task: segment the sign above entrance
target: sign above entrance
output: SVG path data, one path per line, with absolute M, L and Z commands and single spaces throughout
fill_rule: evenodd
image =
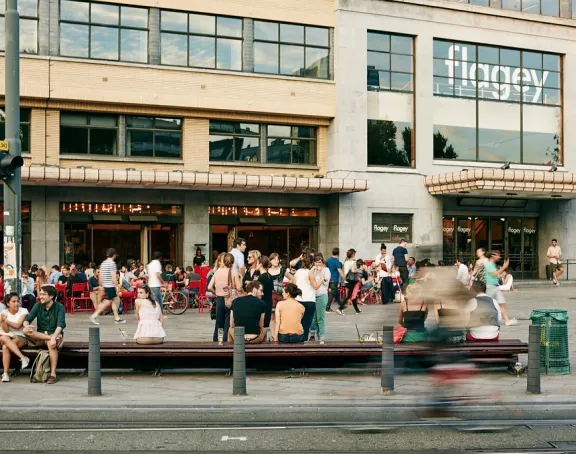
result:
M 372 213 L 372 221 L 371 225 L 372 237 L 372 243 L 380 243 L 388 241 L 398 241 L 403 238 L 408 242 L 411 242 L 412 238 L 412 215 L 392 214 Z
M 209 206 L 208 215 L 223 216 L 263 217 L 317 217 L 317 209 L 311 208 L 300 208 L 256 207 L 219 206 Z
M 122 204 L 100 203 L 72 202 L 62 202 L 60 208 L 61 213 L 113 214 L 140 215 L 140 214 L 163 215 L 182 215 L 182 206 L 178 205 L 159 205 L 137 204 Z

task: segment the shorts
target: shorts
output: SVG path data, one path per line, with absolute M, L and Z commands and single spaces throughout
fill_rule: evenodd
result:
M 105 286 L 104 291 L 105 291 L 104 298 L 102 299 L 112 301 L 116 298 L 118 298 L 117 291 L 115 287 L 110 288 L 106 288 Z
M 553 273 L 555 273 L 557 271 L 562 271 L 563 269 L 563 265 L 560 263 L 550 263 L 551 271 Z
M 43 340 L 26 338 L 27 346 L 31 348 L 40 348 L 47 347 L 47 341 Z M 58 336 L 57 341 L 58 344 L 58 339 L 61 339 L 63 342 L 64 336 L 64 332 L 63 332 Z

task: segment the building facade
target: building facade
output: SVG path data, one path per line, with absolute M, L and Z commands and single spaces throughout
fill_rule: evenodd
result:
M 234 235 L 248 238 L 249 248 L 294 257 L 305 242 L 327 253 L 334 246 L 355 248 L 361 258 L 375 256 L 381 244 L 407 239 L 411 255 L 452 262 L 458 256 L 471 259 L 475 247 L 499 249 L 510 256 L 515 275 L 526 278 L 542 277 L 547 243 L 556 236 L 567 258 L 576 253 L 576 238 L 571 231 L 574 158 L 569 153 L 575 138 L 571 130 L 573 89 L 565 82 L 575 70 L 573 5 L 565 0 L 475 0 L 469 4 L 444 0 L 342 0 L 282 1 L 110 0 L 95 2 L 69 0 L 21 0 L 21 135 L 23 146 L 23 264 L 102 260 L 105 248 L 115 245 L 124 259 L 148 260 L 152 251 L 160 249 L 168 260 L 189 265 L 198 246 L 206 254 L 227 249 Z M 0 28 L 3 32 L 3 5 L 0 1 Z

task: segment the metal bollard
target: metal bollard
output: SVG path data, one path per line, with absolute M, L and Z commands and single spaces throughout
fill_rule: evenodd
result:
M 393 326 L 383 326 L 382 346 L 381 377 L 381 384 L 382 392 L 390 394 L 394 391 L 394 353 Z
M 88 368 L 88 395 L 93 396 L 98 396 L 102 395 L 101 384 L 101 373 L 100 350 L 100 331 L 99 327 L 89 327 L 89 345 Z
M 540 365 L 540 355 L 541 333 L 541 325 L 530 325 L 529 330 L 528 364 L 527 375 L 527 393 L 537 394 L 541 394 Z
M 246 367 L 245 344 L 245 327 L 234 327 L 234 341 L 233 364 L 233 395 L 247 395 L 246 384 Z

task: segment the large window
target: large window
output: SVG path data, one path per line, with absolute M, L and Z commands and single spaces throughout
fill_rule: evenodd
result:
M 33 54 L 38 53 L 38 0 L 18 0 L 18 11 L 20 15 L 20 52 L 24 53 Z M 0 0 L 0 51 L 5 51 L 5 14 L 6 0 Z
M 187 13 L 161 10 L 161 63 L 166 65 L 187 66 L 205 68 L 241 71 L 243 67 L 242 60 L 242 43 L 243 23 L 242 19 L 238 18 Z
M 537 14 L 553 16 L 560 16 L 560 4 L 559 0 L 502 0 L 502 8 L 507 10 L 520 11 Z
M 128 6 L 122 6 L 111 4 L 94 3 L 66 0 L 62 0 L 60 12 L 60 55 L 64 56 L 110 60 L 117 60 L 142 63 L 148 63 L 148 9 Z
M 412 229 L 413 215 L 409 214 L 394 214 L 372 213 L 372 223 L 371 227 L 372 235 L 372 243 L 383 243 L 393 241 L 397 242 L 404 238 L 407 242 L 411 242 L 412 238 Z
M 254 20 L 254 72 L 329 79 L 329 29 L 327 28 Z
M 367 162 L 369 166 L 386 166 L 413 167 L 415 163 L 413 124 L 413 69 L 414 65 L 413 42 L 413 37 L 386 33 L 369 31 L 367 35 L 367 77 L 368 103 L 367 142 Z
M 316 129 L 312 127 L 277 125 L 267 125 L 219 121 L 210 121 L 210 161 L 219 161 L 264 162 L 278 164 L 301 164 L 314 165 L 316 161 Z
M 434 40 L 434 78 L 433 87 L 436 97 L 434 107 L 434 158 L 439 159 L 450 159 L 492 162 L 506 162 L 532 164 L 556 164 L 561 162 L 561 119 L 562 85 L 561 55 L 472 44 Z
M 181 158 L 182 127 L 182 123 L 180 119 L 158 118 L 126 116 L 127 134 L 127 151 L 130 156 L 145 157 L 168 158 Z
M 61 117 L 60 140 L 60 154 L 100 155 L 111 156 L 117 155 L 118 129 L 118 117 L 111 115 L 101 115 L 70 112 L 62 112 Z
M 21 151 L 23 153 L 30 153 L 30 110 L 24 109 L 20 111 L 20 129 Z M 0 140 L 5 140 L 6 137 L 5 132 L 5 128 L 6 114 L 3 106 L 0 109 Z

